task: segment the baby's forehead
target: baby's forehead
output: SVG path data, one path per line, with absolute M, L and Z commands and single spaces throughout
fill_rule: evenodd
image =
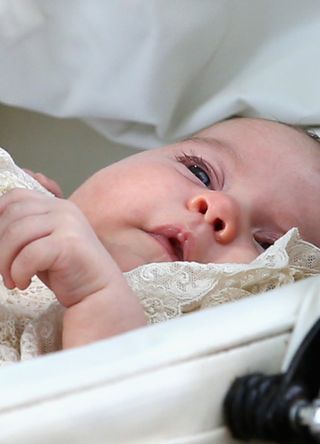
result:
M 200 135 L 207 134 L 207 135 L 214 134 L 219 134 L 224 133 L 229 131 L 242 133 L 240 132 L 249 131 L 252 135 L 256 134 L 258 138 L 259 137 L 265 137 L 266 135 L 270 135 L 270 133 L 282 133 L 284 134 L 296 130 L 293 126 L 284 124 L 284 123 L 266 119 L 258 118 L 234 117 L 223 121 L 218 122 L 203 129 L 198 132 L 197 131 L 197 135 L 202 134 Z
M 255 118 L 235 117 L 212 125 L 198 132 L 196 136 L 212 137 L 232 144 L 235 149 L 241 149 L 242 145 L 252 146 L 255 149 L 263 149 L 268 151 L 292 149 L 296 149 L 301 150 L 302 155 L 307 156 L 309 154 L 317 156 L 320 154 L 320 139 L 315 135 L 306 131 L 299 127 L 293 125 L 266 119 Z

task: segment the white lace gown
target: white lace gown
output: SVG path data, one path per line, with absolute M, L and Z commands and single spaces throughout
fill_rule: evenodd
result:
M 141 266 L 125 274 L 129 284 L 138 296 L 143 306 L 150 323 L 156 323 L 219 304 L 229 302 L 290 283 L 320 273 L 320 249 L 302 240 L 299 236 L 297 229 L 292 229 L 250 264 L 203 264 L 188 262 L 158 263 Z M 61 349 L 62 316 L 64 309 L 58 302 L 53 293 L 35 276 L 27 290 L 8 290 L 0 279 L 0 365 L 24 360 Z M 34 189 L 44 193 L 49 192 L 16 165 L 8 153 L 0 147 L 0 196 L 15 187 Z

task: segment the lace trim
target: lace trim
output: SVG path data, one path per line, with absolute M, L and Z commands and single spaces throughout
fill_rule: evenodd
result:
M 297 229 L 292 229 L 255 260 L 249 264 L 205 264 L 182 262 L 154 264 L 149 264 L 128 272 L 126 276 L 131 287 L 138 294 L 151 323 L 155 323 L 176 317 L 189 312 L 240 299 L 247 296 L 270 290 L 289 283 L 320 273 L 320 249 L 304 241 L 300 237 Z

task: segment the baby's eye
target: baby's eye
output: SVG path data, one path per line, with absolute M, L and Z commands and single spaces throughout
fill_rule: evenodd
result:
M 255 241 L 263 250 L 267 250 L 268 248 L 274 244 L 274 241 L 262 239 L 255 237 Z
M 271 242 L 265 241 L 261 241 L 257 243 L 259 243 L 259 245 L 264 249 L 262 250 L 266 250 L 272 245 L 274 244 Z
M 192 165 L 187 167 L 206 187 L 210 188 L 211 182 L 209 175 L 206 172 L 206 171 L 197 165 Z
M 183 153 L 182 155 L 176 156 L 176 160 L 181 163 L 185 165 L 191 172 L 193 174 L 208 188 L 213 189 L 212 183 L 210 175 L 210 167 L 205 160 L 198 156 L 194 155 L 190 155 Z

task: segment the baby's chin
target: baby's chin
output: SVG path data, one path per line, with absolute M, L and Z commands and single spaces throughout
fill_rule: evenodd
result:
M 127 246 L 116 244 L 108 244 L 108 251 L 121 270 L 121 271 L 126 272 L 130 271 L 133 269 L 146 264 L 147 263 L 146 258 L 140 255 L 133 251 Z
M 136 255 L 132 255 L 130 253 L 127 257 L 123 257 L 116 259 L 115 259 L 122 272 L 128 272 L 138 267 L 146 264 L 146 261 L 141 257 Z
M 121 270 L 123 272 L 127 272 L 132 270 L 143 265 L 151 263 L 156 263 L 168 261 L 167 256 L 163 255 L 153 257 L 149 257 L 143 256 L 137 253 L 126 246 L 114 245 L 108 245 L 108 250 L 111 255 Z

